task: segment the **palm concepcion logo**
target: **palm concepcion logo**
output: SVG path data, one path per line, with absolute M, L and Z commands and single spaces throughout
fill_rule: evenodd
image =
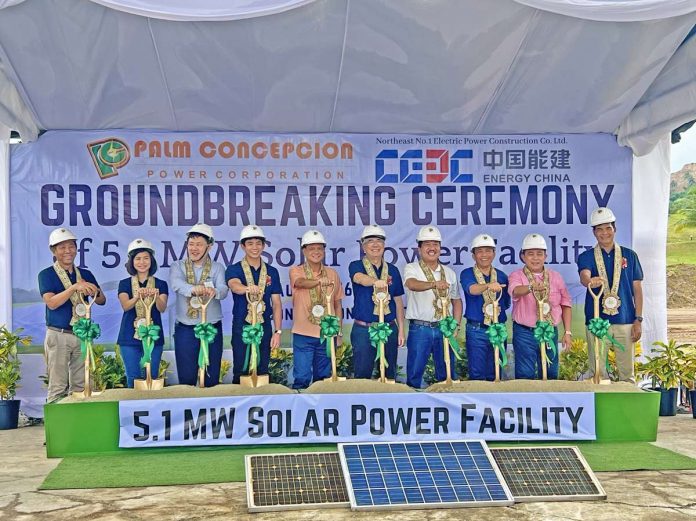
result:
M 130 153 L 126 144 L 120 140 L 115 138 L 109 138 L 90 143 L 87 146 L 94 164 L 101 179 L 104 179 L 118 175 L 118 169 L 126 165 L 130 158 Z

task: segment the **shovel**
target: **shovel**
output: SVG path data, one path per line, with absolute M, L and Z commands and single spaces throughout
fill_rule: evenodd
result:
M 240 376 L 240 385 L 253 388 L 269 384 L 269 375 L 258 375 L 257 373 L 259 360 L 257 358 L 257 351 L 253 345 L 249 347 L 250 351 L 249 366 L 249 375 Z M 248 304 L 251 314 L 251 325 L 254 326 L 258 323 L 258 307 L 261 295 L 257 294 L 251 297 L 250 293 L 246 293 L 247 304 Z
M 134 389 L 139 390 L 161 390 L 164 386 L 164 378 L 152 379 L 151 362 L 146 362 L 145 367 L 146 376 L 145 380 L 137 379 L 134 382 Z M 139 298 L 145 307 L 145 315 L 146 325 L 148 326 L 152 325 L 152 308 L 158 295 L 154 295 L 147 297 L 143 297 L 139 293 Z

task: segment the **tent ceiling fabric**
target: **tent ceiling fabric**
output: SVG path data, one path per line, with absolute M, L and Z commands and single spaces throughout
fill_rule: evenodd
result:
M 256 16 L 227 21 L 180 22 L 128 13 L 99 4 L 169 5 L 172 12 L 187 2 L 40 0 L 0 2 L 0 121 L 32 140 L 37 129 L 141 128 L 185 131 L 222 130 L 290 132 L 350 132 L 488 134 L 546 132 L 623 132 L 624 142 L 636 149 L 631 137 L 640 126 L 640 151 L 648 151 L 666 132 L 696 116 L 696 98 L 672 97 L 673 83 L 663 72 L 676 69 L 693 90 L 693 52 L 674 53 L 696 22 L 696 2 L 641 0 L 635 2 L 587 0 L 430 0 L 254 0 L 231 3 L 258 12 Z M 571 15 L 581 4 L 613 4 L 613 12 L 651 20 L 616 22 L 596 21 Z M 669 121 L 646 110 L 645 93 L 671 109 Z M 639 122 L 631 121 L 631 130 L 622 126 L 636 106 L 643 107 Z M 202 6 L 222 5 L 218 0 L 204 0 Z M 567 9 L 571 17 L 549 11 Z M 644 5 L 640 15 L 630 4 Z M 274 8 L 282 11 L 265 17 Z

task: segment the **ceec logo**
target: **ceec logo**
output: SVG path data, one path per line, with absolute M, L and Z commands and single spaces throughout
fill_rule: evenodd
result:
M 100 178 L 104 179 L 118 175 L 118 169 L 126 165 L 130 158 L 130 152 L 127 145 L 121 140 L 114 138 L 108 138 L 95 142 L 89 143 L 87 147 Z
M 450 157 L 450 151 L 443 149 L 410 149 L 400 154 L 397 149 L 384 149 L 376 155 L 375 167 L 376 182 L 383 183 L 440 183 L 449 177 L 450 182 L 457 183 L 468 183 L 473 182 L 473 174 L 462 171 L 461 159 L 473 159 L 473 149 L 457 149 Z

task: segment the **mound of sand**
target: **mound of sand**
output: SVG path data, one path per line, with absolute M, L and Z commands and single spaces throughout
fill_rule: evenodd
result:
M 635 385 L 625 382 L 617 382 L 607 385 L 597 385 L 589 381 L 576 381 L 554 380 L 543 381 L 539 380 L 508 380 L 497 383 L 484 381 L 461 381 L 448 386 L 443 383 L 437 383 L 427 388 L 426 392 L 474 393 L 487 393 L 504 392 L 511 393 L 534 392 L 642 392 Z
M 417 392 L 405 384 L 397 383 L 392 384 L 386 383 L 381 383 L 375 380 L 359 379 L 349 379 L 347 380 L 334 382 L 328 381 L 315 382 L 302 393 L 313 394 L 349 394 L 372 393 L 404 393 Z
M 88 399 L 72 396 L 63 399 L 60 403 L 75 403 L 85 401 L 116 401 L 169 398 L 189 398 L 231 396 L 266 395 L 295 394 L 293 390 L 278 384 L 271 384 L 254 388 L 233 384 L 223 384 L 208 388 L 199 388 L 191 386 L 181 385 L 168 386 L 160 390 L 145 391 L 130 389 L 109 389 Z

